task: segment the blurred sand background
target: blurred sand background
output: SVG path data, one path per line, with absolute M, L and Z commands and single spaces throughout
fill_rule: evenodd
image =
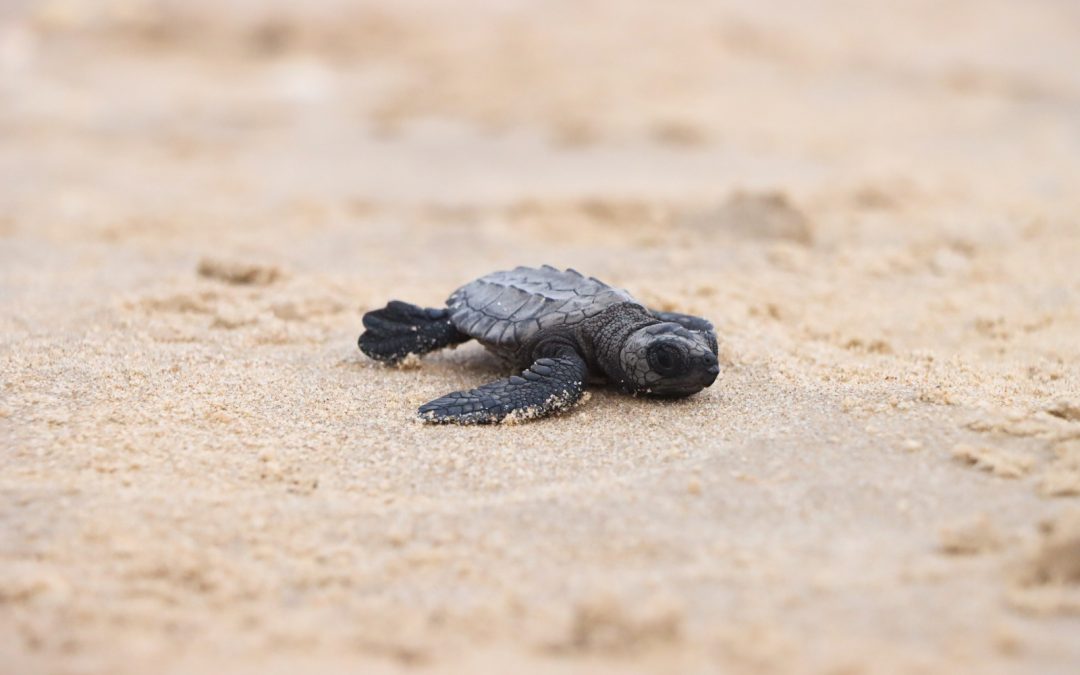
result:
M 0 1 L 0 672 L 8 673 L 575 672 L 1078 672 L 1080 648 L 1080 4 L 1066 0 L 628 2 L 624 0 L 543 2 L 25 1 Z M 640 401 L 600 390 L 572 414 L 523 426 L 433 429 L 409 421 L 418 403 L 500 375 L 476 344 L 426 358 L 419 369 L 378 368 L 355 349 L 361 314 L 393 297 L 436 306 L 457 286 L 492 270 L 543 263 L 574 267 L 630 290 L 649 304 L 708 316 L 718 325 L 725 371 L 715 386 L 684 402 Z

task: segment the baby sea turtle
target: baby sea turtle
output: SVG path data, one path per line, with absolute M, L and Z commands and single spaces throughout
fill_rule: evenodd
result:
M 420 417 L 428 422 L 474 424 L 545 416 L 570 407 L 582 397 L 586 382 L 610 381 L 626 393 L 668 397 L 687 397 L 714 383 L 719 371 L 716 334 L 710 321 L 689 315 L 646 309 L 628 293 L 571 269 L 562 271 L 546 265 L 539 269 L 525 267 L 489 274 L 458 289 L 449 297 L 446 308 L 425 309 L 398 300 L 364 315 L 359 348 L 374 360 L 395 364 L 411 354 L 419 355 L 475 338 L 520 374 L 472 389 L 451 393 L 419 407 Z

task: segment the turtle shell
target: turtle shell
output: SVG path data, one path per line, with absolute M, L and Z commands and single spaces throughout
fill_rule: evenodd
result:
M 584 276 L 573 269 L 561 270 L 546 265 L 540 268 L 519 267 L 509 271 L 496 272 L 478 279 L 456 290 L 447 301 L 452 322 L 458 330 L 491 347 L 510 349 L 518 347 L 542 329 L 573 325 L 600 313 L 612 305 L 637 301 L 625 290 L 614 288 L 594 278 Z

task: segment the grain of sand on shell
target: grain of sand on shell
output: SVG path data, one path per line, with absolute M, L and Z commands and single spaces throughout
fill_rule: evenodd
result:
M 873 672 L 1077 672 L 1080 593 L 1080 273 L 1080 69 L 1080 15 L 1072 2 L 781 3 L 510 3 L 353 3 L 145 2 L 93 3 L 70 0 L 0 6 L 0 670 L 13 673 L 390 672 L 418 667 L 447 672 Z M 574 267 L 628 289 L 650 305 L 708 316 L 719 327 L 724 371 L 716 385 L 690 400 L 659 403 L 602 391 L 561 417 L 496 428 L 432 427 L 409 422 L 421 402 L 501 375 L 479 346 L 469 344 L 402 369 L 377 367 L 354 348 L 362 313 L 393 297 L 436 306 L 458 285 L 492 270 L 540 262 Z

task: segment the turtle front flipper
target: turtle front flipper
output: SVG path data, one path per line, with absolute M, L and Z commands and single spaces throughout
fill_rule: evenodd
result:
M 520 375 L 492 382 L 474 389 L 451 393 L 423 405 L 418 410 L 421 420 L 432 423 L 484 424 L 508 421 L 520 421 L 542 417 L 570 408 L 582 398 L 588 366 L 578 353 L 566 352 L 556 357 L 538 359 Z
M 700 317 L 674 312 L 668 312 L 649 309 L 650 313 L 661 321 L 679 324 L 688 330 L 699 332 L 703 334 L 709 339 L 714 355 L 718 354 L 718 345 L 714 327 L 710 321 Z

